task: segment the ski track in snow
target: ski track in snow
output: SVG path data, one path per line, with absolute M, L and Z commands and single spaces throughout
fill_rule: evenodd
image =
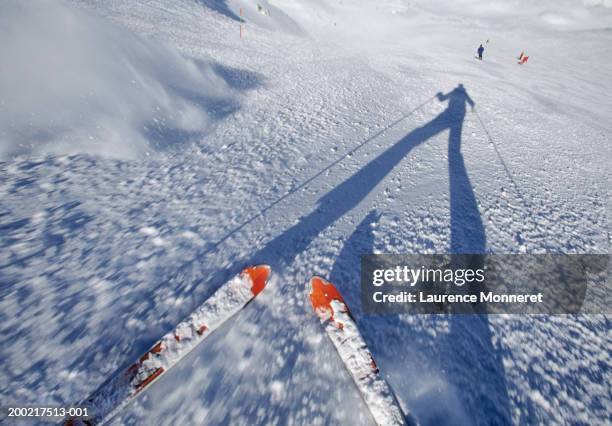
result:
M 500 253 L 526 252 L 609 253 L 609 213 L 610 101 L 586 101 L 611 89 L 600 68 L 585 69 L 552 55 L 526 70 L 493 56 L 478 64 L 469 55 L 436 46 L 432 55 L 412 53 L 410 39 L 364 53 L 247 25 L 245 39 L 238 40 L 236 21 L 193 1 L 105 2 L 79 1 L 75 3 L 140 34 L 165 40 L 187 56 L 217 63 L 219 73 L 239 94 L 241 106 L 200 141 L 135 162 L 83 155 L 18 158 L 0 163 L 0 289 L 1 347 L 0 404 L 72 404 L 90 393 L 111 374 L 127 366 L 245 265 L 260 262 L 272 265 L 272 279 L 266 290 L 231 323 L 226 323 L 115 420 L 117 424 L 205 422 L 209 424 L 345 424 L 370 422 L 369 415 L 307 302 L 307 283 L 314 274 L 329 278 L 343 294 L 378 365 L 402 403 L 422 424 L 587 423 L 607 423 L 612 419 L 609 320 L 607 316 L 500 316 L 480 317 L 412 316 L 374 317 L 360 314 L 358 255 L 369 253 L 449 252 L 453 213 L 450 208 L 448 155 L 463 162 L 486 235 L 486 251 Z M 448 153 L 449 132 L 430 123 L 449 106 L 433 97 L 439 92 L 449 93 L 461 82 L 477 108 L 464 114 L 459 158 Z M 595 59 L 611 36 L 587 33 L 579 41 L 570 33 L 560 33 L 563 43 L 542 35 L 533 45 L 540 51 L 565 43 L 565 53 L 578 50 Z M 477 35 L 458 22 L 452 23 L 468 45 Z M 502 29 L 491 38 L 504 46 Z M 434 135 L 420 141 L 419 128 Z M 469 219 L 459 219 L 459 226 L 470 226 Z

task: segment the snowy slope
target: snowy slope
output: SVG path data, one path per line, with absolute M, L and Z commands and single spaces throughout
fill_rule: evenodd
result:
M 607 423 L 612 419 L 609 317 L 603 316 L 517 317 L 364 317 L 359 307 L 359 254 L 375 252 L 430 253 L 454 251 L 609 253 L 611 98 L 609 9 L 580 2 L 486 2 L 466 1 L 450 10 L 444 2 L 267 0 L 270 16 L 259 13 L 252 2 L 195 0 L 73 1 L 57 14 L 75 20 L 76 34 L 102 40 L 99 45 L 75 42 L 72 58 L 82 59 L 80 84 L 60 69 L 49 79 L 65 88 L 57 93 L 24 95 L 30 81 L 13 84 L 14 75 L 36 57 L 42 71 L 53 58 L 42 58 L 44 36 L 33 27 L 0 27 L 0 37 L 31 32 L 30 44 L 2 46 L 0 120 L 3 161 L 0 165 L 0 297 L 1 337 L 0 404 L 25 403 L 71 404 L 92 392 L 109 374 L 128 365 L 244 266 L 255 262 L 270 264 L 274 275 L 267 289 L 232 324 L 226 324 L 116 420 L 120 424 L 204 422 L 330 424 L 371 421 L 365 409 L 307 303 L 307 283 L 314 273 L 329 278 L 342 291 L 378 364 L 404 406 L 424 424 Z M 91 129 L 106 123 L 120 136 L 115 139 L 101 132 L 95 150 L 85 141 Z M 92 83 L 103 93 L 82 106 L 78 96 Z M 154 119 L 164 119 L 156 140 L 141 129 Z M 55 136 L 25 150 L 20 147 L 46 130 Z M 476 47 L 489 38 L 484 63 L 473 59 Z M 60 121 L 75 131 L 59 137 L 51 124 Z M 131 72 L 147 82 L 140 90 L 129 89 Z M 519 67 L 514 59 L 524 49 L 531 57 L 527 67 Z M 103 61 L 97 65 L 84 56 L 89 45 Z M 473 112 L 457 88 L 460 83 L 476 105 Z M 237 15 L 244 7 L 244 37 L 240 40 Z M 449 140 L 449 128 L 462 126 L 461 138 Z M 172 115 L 178 105 L 192 121 Z M 6 15 L 10 2 L 0 4 L 0 18 Z M 476 239 L 456 238 L 469 229 Z M 78 118 L 81 109 L 92 125 Z M 440 102 L 438 91 L 451 98 Z

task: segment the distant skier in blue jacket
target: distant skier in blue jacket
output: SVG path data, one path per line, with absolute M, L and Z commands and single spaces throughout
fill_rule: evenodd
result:
M 485 49 L 484 48 L 482 44 L 481 43 L 477 51 L 478 55 L 478 59 L 481 60 Z

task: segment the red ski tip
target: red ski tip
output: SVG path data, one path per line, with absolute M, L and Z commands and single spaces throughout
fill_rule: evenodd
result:
M 345 303 L 343 298 L 333 284 L 320 277 L 315 276 L 311 280 L 311 288 L 310 299 L 314 310 L 324 309 L 325 310 L 332 311 L 331 304 L 330 306 L 332 300 L 337 300 L 343 303 Z
M 252 285 L 251 290 L 254 297 L 258 295 L 265 287 L 270 275 L 271 270 L 268 265 L 260 265 L 243 269 L 242 274 L 248 275 L 251 281 Z

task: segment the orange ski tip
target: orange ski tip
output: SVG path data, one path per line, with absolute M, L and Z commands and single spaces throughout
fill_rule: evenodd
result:
M 320 309 L 329 310 L 331 311 L 331 300 L 337 300 L 344 303 L 344 300 L 333 284 L 320 277 L 316 276 L 311 279 L 311 288 L 310 299 L 314 310 L 316 311 Z
M 242 271 L 242 274 L 248 275 L 251 281 L 252 285 L 251 290 L 254 297 L 258 295 L 265 287 L 268 280 L 271 272 L 271 268 L 267 265 L 258 265 L 251 267 L 247 268 Z

